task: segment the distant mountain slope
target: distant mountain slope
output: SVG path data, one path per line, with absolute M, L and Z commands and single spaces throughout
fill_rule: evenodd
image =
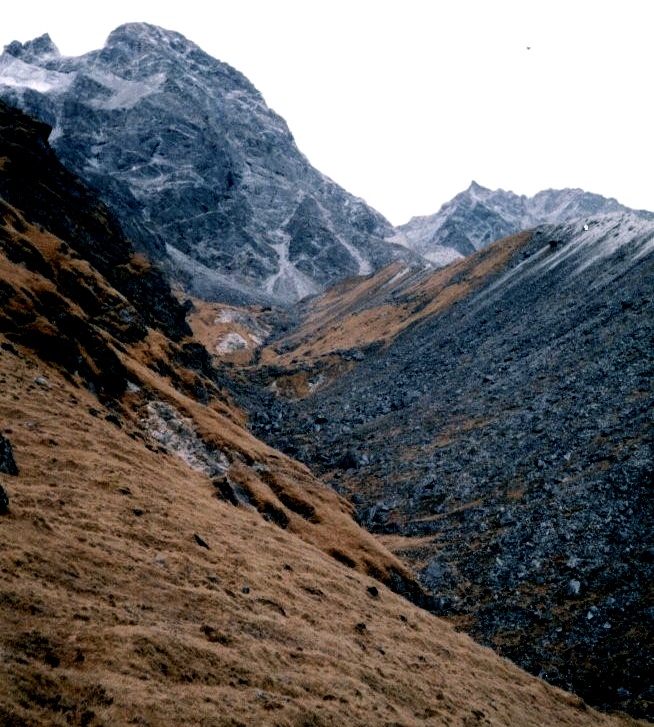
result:
M 619 212 L 630 212 L 647 219 L 654 220 L 654 212 L 634 211 L 620 204 L 614 199 L 610 199 L 578 189 L 545 190 L 531 197 L 501 190 L 489 190 L 473 181 L 469 188 L 444 204 L 436 214 L 424 217 L 416 217 L 398 228 L 398 240 L 403 238 L 406 245 L 427 258 L 443 265 L 458 257 L 468 255 L 495 240 L 543 224 L 554 224 L 597 215 Z
M 144 256 L 136 254 L 104 206 L 59 164 L 45 141 L 46 127 L 0 104 L 0 722 L 15 727 L 81 725 L 95 727 L 132 724 L 220 726 L 244 724 L 369 726 L 492 723 L 501 727 L 620 727 L 633 721 L 596 713 L 580 699 L 535 679 L 384 587 L 411 584 L 402 562 L 352 520 L 352 507 L 299 464 L 251 436 L 204 349 L 191 337 L 169 288 Z
M 393 228 L 383 217 L 313 168 L 298 150 L 285 122 L 267 107 L 262 97 L 247 79 L 231 67 L 214 59 L 182 36 L 144 23 L 125 24 L 110 34 L 104 48 L 77 58 L 62 57 L 47 35 L 25 44 L 11 43 L 0 58 L 0 97 L 52 126 L 51 143 L 65 165 L 92 185 L 123 223 L 127 233 L 138 245 L 161 258 L 165 257 L 191 293 L 222 299 L 291 302 L 344 277 L 368 272 L 409 251 L 384 241 L 393 235 Z
M 360 520 L 416 568 L 433 596 L 432 608 L 532 672 L 575 691 L 594 705 L 654 718 L 652 588 L 654 581 L 653 482 L 654 222 L 620 213 L 570 223 L 546 226 L 490 245 L 461 261 L 430 274 L 396 266 L 369 279 L 344 285 L 308 306 L 305 321 L 263 350 L 256 376 L 268 387 L 258 408 L 251 397 L 253 429 L 276 446 L 306 462 L 356 505 Z

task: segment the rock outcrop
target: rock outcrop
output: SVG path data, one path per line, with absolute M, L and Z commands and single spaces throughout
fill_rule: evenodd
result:
M 19 471 L 15 461 L 12 447 L 10 441 L 0 434 L 0 473 L 14 476 L 18 474 Z M 5 505 L 5 507 L 8 503 L 8 499 Z

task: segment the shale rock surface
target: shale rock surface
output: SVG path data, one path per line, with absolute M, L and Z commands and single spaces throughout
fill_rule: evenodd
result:
M 654 363 L 654 225 L 633 216 L 618 214 L 536 229 L 499 270 L 490 264 L 506 244 L 503 240 L 477 254 L 478 285 L 461 298 L 466 280 L 455 274 L 438 296 L 452 303 L 405 328 L 390 344 L 359 349 L 356 364 L 344 360 L 342 376 L 324 381 L 302 399 L 268 401 L 264 412 L 252 418 L 256 430 L 321 473 L 356 505 L 359 519 L 413 564 L 433 597 L 431 607 L 530 671 L 576 692 L 601 709 L 627 709 L 634 715 L 652 717 L 652 584 L 654 577 L 652 491 L 654 480 L 652 367 Z M 382 309 L 387 321 L 401 305 L 411 311 L 411 300 L 390 294 Z M 280 380 L 283 370 L 269 370 L 270 381 Z

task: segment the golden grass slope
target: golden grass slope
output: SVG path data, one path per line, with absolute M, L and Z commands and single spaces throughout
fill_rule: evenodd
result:
M 471 256 L 434 271 L 410 268 L 400 263 L 392 263 L 369 277 L 349 279 L 331 288 L 320 297 L 308 303 L 303 320 L 290 333 L 263 347 L 258 360 L 259 365 L 271 365 L 288 369 L 289 374 L 275 374 L 275 385 L 285 396 L 303 398 L 314 388 L 318 388 L 341 375 L 355 364 L 342 353 L 372 345 L 386 345 L 408 327 L 424 319 L 437 314 L 462 300 L 482 284 L 489 275 L 502 269 L 511 256 L 529 241 L 531 233 L 527 231 L 506 238 L 484 248 Z
M 613 725 L 629 723 L 588 710 L 579 699 L 543 684 L 394 594 L 366 575 L 345 567 L 296 535 L 263 520 L 254 510 L 235 507 L 216 498 L 209 479 L 174 455 L 148 450 L 144 442 L 103 418 L 96 398 L 16 348 L 5 346 L 0 357 L 0 418 L 4 435 L 12 442 L 20 475 L 1 479 L 11 498 L 10 513 L 0 518 L 0 723 L 15 725 L 542 725 Z M 210 547 L 200 546 L 196 534 Z
M 114 313 L 122 298 L 91 265 L 80 263 L 56 237 L 42 233 L 20 218 L 20 242 L 25 248 L 31 244 L 51 279 L 19 263 L 13 262 L 0 252 L 0 273 L 12 292 L 0 312 L 0 330 L 4 327 L 15 340 L 38 340 L 42 357 L 58 346 L 57 320 L 73 316 L 79 331 L 92 330 L 94 349 L 79 352 L 87 359 L 87 369 L 100 381 L 107 361 L 114 369 L 116 360 L 129 380 L 129 387 L 119 400 L 111 401 L 104 413 L 121 419 L 127 434 L 153 446 L 147 421 L 149 405 L 162 403 L 189 424 L 189 434 L 206 450 L 222 457 L 226 464 L 226 475 L 233 486 L 245 495 L 246 504 L 338 558 L 365 572 L 384 578 L 396 574 L 409 575 L 404 565 L 381 547 L 374 537 L 356 525 L 352 517 L 352 506 L 312 475 L 307 468 L 272 449 L 248 433 L 243 424 L 246 417 L 224 399 L 211 381 L 179 364 L 180 347 L 158 332 L 150 330 L 146 338 L 129 345 L 119 344 L 96 320 L 107 318 L 106 312 L 91 317 L 73 300 L 62 294 L 56 283 L 64 269 L 74 269 L 77 275 L 75 289 L 90 288 L 110 312 Z M 59 365 L 71 382 L 88 385 L 88 381 Z M 189 394 L 201 387 L 207 394 L 207 401 L 202 404 Z M 57 303 L 56 316 L 48 317 L 55 296 Z M 5 229 L 15 232 L 5 219 Z M 95 341 L 103 341 L 104 348 L 100 349 Z

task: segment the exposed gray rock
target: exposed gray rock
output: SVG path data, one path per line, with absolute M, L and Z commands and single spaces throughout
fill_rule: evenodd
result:
M 79 57 L 62 57 L 47 35 L 24 44 L 11 43 L 0 58 L 0 97 L 52 126 L 51 143 L 65 165 L 95 187 L 108 206 L 119 216 L 129 237 L 158 258 L 163 258 L 191 292 L 234 302 L 293 301 L 321 290 L 325 285 L 350 275 L 364 274 L 398 256 L 411 256 L 408 250 L 386 242 L 394 230 L 382 216 L 313 168 L 299 151 L 284 120 L 267 107 L 261 95 L 245 77 L 231 67 L 211 57 L 180 34 L 142 23 L 125 24 L 111 33 L 104 48 Z
M 654 663 L 644 644 L 651 642 L 654 625 L 649 612 L 654 575 L 652 489 L 654 481 L 654 454 L 652 436 L 654 338 L 654 222 L 620 213 L 570 223 L 537 228 L 507 262 L 461 302 L 405 330 L 390 346 L 370 351 L 348 374 L 325 384 L 301 402 L 265 401 L 266 410 L 277 426 L 267 429 L 252 417 L 256 432 L 314 469 L 356 505 L 359 520 L 375 532 L 417 537 L 413 548 L 408 538 L 402 551 L 432 595 L 431 609 L 470 624 L 471 634 L 525 668 L 605 709 L 619 708 L 652 719 L 650 680 Z M 632 696 L 616 704 L 615 685 L 622 685 Z M 365 465 L 359 455 L 364 451 L 375 453 Z M 347 451 L 346 469 L 334 467 Z
M 589 217 L 619 212 L 634 212 L 611 198 L 607 198 L 578 189 L 546 190 L 529 197 L 502 190 L 489 190 L 472 181 L 470 187 L 443 205 L 435 215 L 416 217 L 398 228 L 398 241 L 403 240 L 410 248 L 436 263 L 445 264 L 455 258 L 468 255 L 493 241 L 512 234 L 544 224 L 580 220 L 581 230 Z M 638 211 L 637 215 L 650 220 L 654 220 L 654 212 Z M 551 247 L 556 248 L 559 241 L 553 237 L 549 242 Z
M 210 549 L 210 547 L 206 541 L 199 534 L 195 533 L 194 535 L 194 539 L 197 545 L 206 549 Z
M 9 504 L 9 497 L 5 489 L 0 485 L 0 514 L 5 514 L 8 512 Z
M 568 585 L 568 591 L 569 595 L 576 596 L 580 594 L 581 585 L 580 581 L 575 579 L 571 579 Z
M 147 407 L 147 415 L 142 422 L 144 428 L 157 443 L 168 451 L 174 453 L 193 468 L 212 476 L 220 475 L 226 472 L 229 467 L 228 459 L 224 453 L 209 446 L 199 437 L 190 418 L 184 416 L 170 404 L 162 401 L 151 401 Z

